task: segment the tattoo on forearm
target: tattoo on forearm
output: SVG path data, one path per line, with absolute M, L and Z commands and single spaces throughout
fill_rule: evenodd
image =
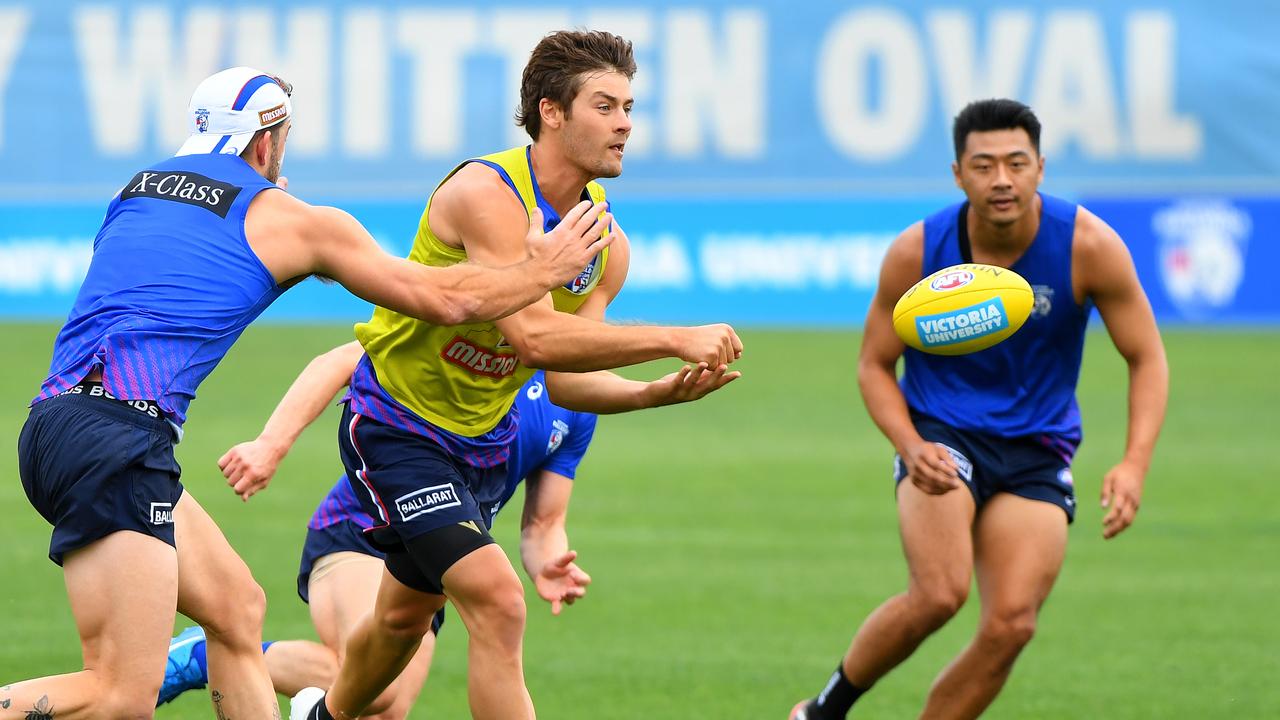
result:
M 215 689 L 211 691 L 211 696 L 214 707 L 217 720 L 231 720 L 223 711 L 221 705 L 225 697 L 221 692 Z
M 47 695 L 40 698 L 33 709 L 26 712 L 25 720 L 51 720 L 55 717 L 54 708 L 50 702 Z

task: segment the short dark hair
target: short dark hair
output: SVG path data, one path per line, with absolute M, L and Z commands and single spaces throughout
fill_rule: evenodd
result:
M 286 125 L 283 121 L 269 127 L 258 130 L 240 153 L 240 157 L 248 162 L 250 154 L 257 143 L 267 134 L 272 134 L 273 142 L 279 143 L 280 139 L 280 135 Z
M 523 71 L 520 95 L 520 106 L 515 116 L 516 125 L 524 127 L 533 140 L 537 140 L 541 129 L 540 102 L 544 97 L 558 104 L 568 115 L 572 101 L 582 86 L 584 73 L 595 71 L 616 72 L 625 75 L 630 81 L 636 71 L 632 42 L 604 31 L 556 31 L 545 36 L 534 49 Z
M 1002 98 L 974 101 L 965 106 L 955 118 L 953 125 L 953 136 L 956 161 L 962 157 L 968 135 L 972 132 L 979 132 L 1021 128 L 1026 131 L 1037 154 L 1039 154 L 1041 124 L 1029 106 L 1015 100 Z

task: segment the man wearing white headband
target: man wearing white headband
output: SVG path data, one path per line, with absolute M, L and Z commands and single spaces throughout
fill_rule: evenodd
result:
M 335 208 L 311 206 L 290 196 L 278 184 L 291 117 L 290 85 L 256 69 L 238 67 L 215 74 L 198 85 L 190 106 L 191 136 L 175 156 L 136 173 L 109 204 L 84 284 L 54 346 L 53 359 L 19 438 L 19 470 L 28 499 L 53 527 L 49 556 L 62 568 L 82 646 L 83 671 L 0 686 L 0 720 L 70 718 L 147 718 L 153 715 L 176 610 L 198 622 L 207 631 L 209 686 L 217 718 L 280 718 L 261 648 L 264 594 L 211 518 L 182 486 L 173 451 L 197 388 L 248 325 L 285 290 L 313 274 L 332 278 L 365 300 L 441 325 L 490 320 L 508 315 L 574 278 L 611 240 L 604 203 L 581 202 L 555 230 L 544 234 L 541 215 L 531 218 L 524 261 L 498 269 L 470 263 L 438 269 L 385 254 L 355 218 Z

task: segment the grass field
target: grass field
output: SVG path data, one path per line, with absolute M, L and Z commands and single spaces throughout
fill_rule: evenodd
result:
M 557 618 L 533 595 L 525 655 L 529 684 L 542 718 L 781 720 L 794 701 L 819 690 L 863 616 L 905 582 L 889 479 L 890 449 L 865 415 L 854 382 L 855 333 L 745 332 L 744 379 L 702 404 L 603 419 L 580 475 L 569 521 L 571 541 L 594 580 L 588 598 Z M 1125 421 L 1125 368 L 1102 334 L 1090 335 L 1080 394 L 1087 436 L 1074 468 L 1081 499 L 1064 572 L 1043 614 L 1038 634 L 988 718 L 1280 718 L 1280 603 L 1280 464 L 1273 444 L 1280 426 L 1280 333 L 1174 331 L 1166 333 L 1172 372 L 1171 409 L 1136 526 L 1113 542 L 1102 541 L 1097 497 L 1101 475 L 1121 454 Z M 331 416 L 304 436 L 270 489 L 244 505 L 223 485 L 214 461 L 231 444 L 254 436 L 279 395 L 310 356 L 350 338 L 347 327 L 253 328 L 202 388 L 178 454 L 187 487 L 202 501 L 253 569 L 271 601 L 266 631 L 271 638 L 314 637 L 293 585 L 306 520 L 339 471 Z M 53 325 L 5 325 L 0 378 L 0 434 L 12 448 L 0 457 L 0 683 L 78 668 L 78 649 L 59 570 L 46 559 L 48 529 L 23 496 L 12 450 L 29 401 L 47 366 Z M 976 592 L 971 606 L 858 704 L 858 717 L 912 718 L 934 674 L 964 645 L 975 623 Z M 465 718 L 465 636 L 459 622 L 446 627 L 432 675 L 414 718 Z M 206 696 L 192 693 L 158 712 L 158 718 L 210 717 Z M 519 512 L 509 511 L 495 527 L 501 543 L 514 551 Z

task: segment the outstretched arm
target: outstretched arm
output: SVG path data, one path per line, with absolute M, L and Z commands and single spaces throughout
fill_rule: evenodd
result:
M 236 445 L 221 457 L 218 464 L 228 483 L 245 502 L 255 493 L 266 488 L 278 466 L 304 429 L 318 418 L 340 390 L 346 386 L 363 352 L 359 343 L 354 341 L 315 357 L 296 379 L 279 403 L 256 439 Z
M 1076 267 L 1086 270 L 1085 290 L 1095 303 L 1116 348 L 1126 361 L 1129 371 L 1128 428 L 1124 458 L 1103 477 L 1101 505 L 1109 510 L 1103 519 L 1105 539 L 1113 538 L 1133 523 L 1139 507 L 1145 479 L 1164 418 L 1168 393 L 1168 368 L 1164 347 L 1148 300 L 1139 282 L 1130 254 L 1119 236 L 1096 216 L 1081 208 L 1077 220 Z
M 540 470 L 526 478 L 526 495 L 522 521 L 520 550 L 522 562 L 540 597 L 551 603 L 552 614 L 559 615 L 563 604 L 571 604 L 585 595 L 591 577 L 575 564 L 577 553 L 569 549 L 565 525 L 569 501 L 574 480 L 549 470 Z
M 334 279 L 356 295 L 375 304 L 437 324 L 450 325 L 501 318 L 543 297 L 548 290 L 571 280 L 598 253 L 612 242 L 612 234 L 604 234 L 612 219 L 603 204 L 579 203 L 551 233 L 543 234 L 541 214 L 536 211 L 520 226 L 523 238 L 517 254 L 499 268 L 467 263 L 446 267 L 432 267 L 392 256 L 381 249 L 360 223 L 349 214 L 336 208 L 308 205 L 282 192 L 270 191 L 255 197 L 246 217 L 245 233 L 254 251 L 278 282 L 285 284 L 316 273 Z
M 699 400 L 742 376 L 740 371 L 729 371 L 724 364 L 710 371 L 704 362 L 695 366 L 685 365 L 680 370 L 650 382 L 631 380 L 609 371 L 586 373 L 572 373 L 550 372 L 546 374 L 549 396 L 553 403 L 569 410 L 599 414 L 612 414 Z
M 707 362 L 709 367 L 732 363 L 741 355 L 742 345 L 732 328 L 723 324 L 694 327 L 626 326 L 603 324 L 592 312 L 565 313 L 556 311 L 549 297 L 496 321 L 496 325 L 525 366 L 550 370 L 581 372 L 615 368 L 666 357 L 675 357 L 691 363 Z M 527 218 L 525 210 L 494 172 L 480 164 L 463 167 L 432 199 L 430 224 L 441 240 L 463 247 L 471 260 L 495 266 L 517 261 L 522 256 L 521 239 Z M 602 278 L 586 303 L 602 308 L 601 297 L 612 297 L 622 286 L 628 250 L 626 234 L 614 225 L 615 240 Z

